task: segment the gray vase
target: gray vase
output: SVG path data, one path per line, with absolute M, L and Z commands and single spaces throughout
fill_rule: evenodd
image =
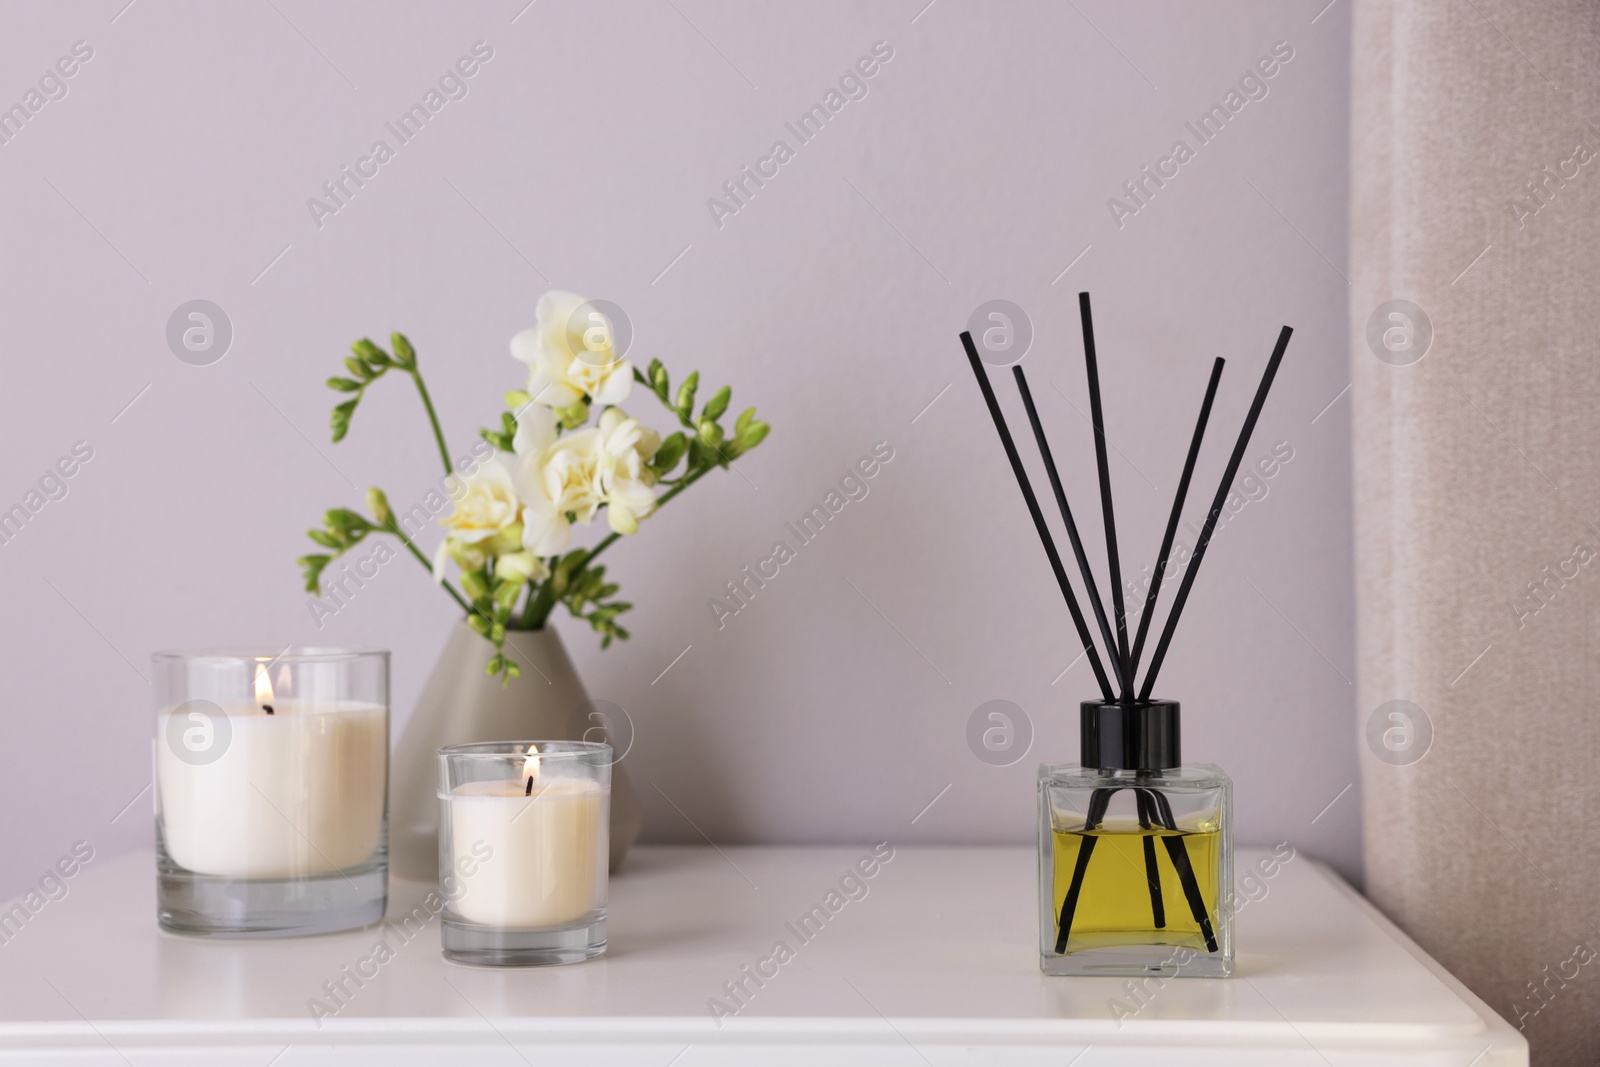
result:
M 522 675 L 503 686 L 502 680 L 485 672 L 494 647 L 460 621 L 440 654 L 400 738 L 391 768 L 390 868 L 401 877 L 430 881 L 438 877 L 436 767 L 436 750 L 443 745 L 506 740 L 607 740 L 625 746 L 632 739 L 605 736 L 605 715 L 596 713 L 555 628 L 509 633 L 505 652 L 522 667 Z M 642 810 L 622 766 L 612 767 L 610 866 L 615 871 L 636 838 L 642 823 Z

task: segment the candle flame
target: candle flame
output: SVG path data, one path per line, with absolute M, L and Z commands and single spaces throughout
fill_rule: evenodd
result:
M 532 778 L 536 781 L 539 777 L 540 758 L 536 744 L 530 744 L 524 763 L 522 775 L 524 779 Z
M 268 674 L 266 663 L 257 663 L 255 672 L 254 687 L 256 701 L 260 704 L 270 704 L 275 698 L 274 690 Z

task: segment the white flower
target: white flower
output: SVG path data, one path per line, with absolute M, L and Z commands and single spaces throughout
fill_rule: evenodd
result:
M 649 516 L 656 508 L 656 475 L 647 465 L 662 444 L 659 433 L 617 408 L 606 408 L 597 426 L 559 436 L 556 418 L 551 409 L 530 404 L 517 414 L 517 428 L 514 438 L 514 478 L 524 506 L 522 516 L 522 545 L 539 556 L 556 555 L 570 548 L 572 522 L 589 524 L 600 506 L 605 505 L 611 530 L 623 534 L 636 533 L 639 520 Z
M 443 566 L 447 557 L 452 556 L 466 569 L 478 569 L 489 550 L 499 545 L 484 544 L 498 535 L 520 533 L 516 530 L 524 507 L 503 454 L 497 454 L 460 479 L 452 511 L 438 521 L 447 533 L 434 556 L 435 579 L 443 580 Z
M 477 543 L 505 530 L 518 521 L 521 502 L 510 472 L 501 454 L 497 454 L 460 479 L 460 490 L 451 513 L 439 520 L 450 536 L 463 543 Z
M 633 364 L 615 353 L 612 323 L 589 301 L 577 294 L 555 290 L 543 294 L 537 304 L 535 325 L 514 335 L 510 344 L 512 356 L 530 365 L 527 392 L 539 403 L 558 409 L 570 407 L 588 396 L 596 405 L 620 404 L 630 394 L 633 382 Z
M 603 500 L 600 479 L 599 431 L 592 428 L 558 437 L 554 413 L 550 409 L 530 404 L 517 414 L 518 429 L 514 437 L 515 480 L 523 501 L 523 547 L 542 557 L 564 552 L 571 544 L 571 516 L 578 522 L 589 523 Z
M 606 502 L 609 525 L 618 534 L 632 534 L 638 530 L 638 521 L 649 516 L 656 508 L 655 475 L 646 465 L 660 447 L 661 437 L 657 432 L 614 406 L 602 413 L 598 427 L 600 462 L 600 488 Z
M 600 482 L 601 463 L 599 430 L 591 428 L 562 436 L 546 450 L 542 467 L 542 481 L 548 497 L 554 507 L 563 514 L 572 514 L 578 523 L 589 524 L 604 498 Z
M 526 457 L 537 456 L 556 441 L 559 435 L 556 417 L 549 408 L 527 403 L 515 413 L 516 431 L 513 437 L 513 451 L 516 458 L 513 463 L 514 474 L 523 471 Z
M 524 503 L 523 518 L 523 547 L 541 557 L 563 553 L 571 543 L 570 522 L 558 511 L 546 488 L 543 475 L 543 463 L 546 452 L 558 437 L 555 416 L 549 408 L 529 403 L 516 414 L 517 429 L 513 439 L 514 455 L 514 478 Z

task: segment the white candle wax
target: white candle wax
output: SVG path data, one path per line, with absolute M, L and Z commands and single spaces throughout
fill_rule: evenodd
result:
M 546 927 L 574 922 L 603 905 L 608 852 L 607 789 L 589 779 L 548 777 L 535 781 L 532 796 L 525 796 L 525 781 L 463 783 L 448 796 L 453 870 L 461 875 L 462 893 L 452 901 L 452 909 L 467 921 L 503 928 Z
M 220 758 L 199 765 L 172 750 L 168 721 L 177 709 L 160 712 L 156 767 L 156 780 L 166 851 L 180 866 L 197 873 L 242 878 L 283 878 L 322 874 L 359 865 L 373 855 L 382 836 L 387 767 L 386 708 L 363 702 L 274 700 L 271 716 L 256 704 L 224 706 L 231 735 Z

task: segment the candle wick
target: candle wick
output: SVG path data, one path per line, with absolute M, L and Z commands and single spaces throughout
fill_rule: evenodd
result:
M 531 793 L 534 779 L 532 775 L 527 778 L 527 782 L 525 790 L 525 796 L 531 796 Z
M 266 714 L 270 716 L 274 714 L 274 710 L 272 705 L 268 704 L 263 704 L 262 706 Z

